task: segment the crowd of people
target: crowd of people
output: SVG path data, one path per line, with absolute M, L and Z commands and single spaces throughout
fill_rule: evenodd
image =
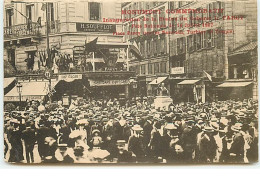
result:
M 170 105 L 168 109 L 158 109 L 144 97 L 142 100 L 129 101 L 122 105 L 117 99 L 111 100 L 74 100 L 69 107 L 64 107 L 61 101 L 55 102 L 56 106 L 50 108 L 49 104 L 38 103 L 34 101 L 29 103 L 22 111 L 15 111 L 5 112 L 4 119 L 4 133 L 5 155 L 6 161 L 34 163 L 37 155 L 42 163 L 54 162 L 61 163 L 93 163 L 97 162 L 104 163 L 167 163 L 171 164 L 212 163 L 250 163 L 258 161 L 258 102 L 250 99 L 241 101 L 235 101 L 231 100 L 206 103 L 195 103 L 189 102 Z

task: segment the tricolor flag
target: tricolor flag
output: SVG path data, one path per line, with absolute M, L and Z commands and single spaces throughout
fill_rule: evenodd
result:
M 205 71 L 203 69 L 203 71 L 206 75 L 208 79 L 212 82 L 212 78 L 210 74 L 209 74 Z

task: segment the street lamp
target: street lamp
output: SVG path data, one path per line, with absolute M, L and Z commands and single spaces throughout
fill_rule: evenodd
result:
M 130 79 L 131 84 L 134 91 L 134 97 L 136 101 L 136 93 L 137 85 L 137 81 L 134 79 Z
M 21 110 L 21 100 L 22 102 L 21 98 L 22 88 L 23 87 L 21 83 L 19 81 L 16 86 L 17 87 L 17 91 L 19 94 L 19 110 Z

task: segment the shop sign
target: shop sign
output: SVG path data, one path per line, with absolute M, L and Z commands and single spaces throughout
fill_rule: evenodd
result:
M 63 105 L 65 106 L 69 106 L 69 96 L 63 96 L 62 99 Z
M 184 67 L 174 67 L 172 68 L 171 69 L 171 74 L 184 74 Z
M 118 80 L 89 80 L 90 84 L 90 86 L 106 86 L 121 85 L 125 85 L 129 84 L 129 80 L 127 79 L 122 79 Z
M 61 74 L 63 75 L 59 75 L 58 80 L 60 80 L 58 81 L 63 80 L 67 82 L 71 82 L 78 79 L 82 79 L 82 74 Z
M 24 50 L 25 52 L 32 51 L 36 51 L 37 49 L 37 47 L 35 46 L 28 46 L 27 47 L 26 46 Z
M 76 27 L 77 31 L 82 32 L 101 32 L 112 33 L 116 32 L 116 25 L 112 24 L 106 24 L 90 23 L 76 23 Z
M 33 95 L 31 96 L 21 96 L 21 101 L 27 101 L 25 100 L 33 101 L 31 100 L 37 101 L 39 101 L 43 100 L 44 96 L 37 95 L 33 96 Z M 4 101 L 9 102 L 18 102 L 20 101 L 19 96 L 5 96 L 4 99 Z

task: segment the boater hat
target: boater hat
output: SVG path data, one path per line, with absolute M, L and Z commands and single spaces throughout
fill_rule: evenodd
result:
M 134 125 L 132 128 L 132 130 L 137 131 L 142 131 L 144 129 L 139 125 Z

